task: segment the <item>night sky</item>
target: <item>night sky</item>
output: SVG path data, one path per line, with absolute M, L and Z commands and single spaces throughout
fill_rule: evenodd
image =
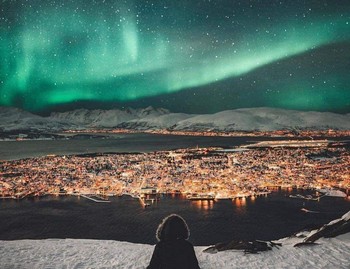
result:
M 330 111 L 344 113 L 350 112 L 350 0 L 308 1 L 240 0 L 176 0 L 151 1 L 141 0 L 129 1 L 87 0 L 47 1 L 35 0 L 0 0 L 0 105 L 19 107 L 30 111 L 43 113 L 81 108 L 113 108 L 154 106 L 167 108 L 174 112 L 207 113 L 243 107 L 275 107 L 304 110 Z

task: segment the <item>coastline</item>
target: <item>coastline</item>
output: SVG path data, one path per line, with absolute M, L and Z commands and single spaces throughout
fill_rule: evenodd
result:
M 191 130 L 184 130 L 180 131 L 168 129 L 148 129 L 144 130 L 140 129 L 101 128 L 85 128 L 83 129 L 70 129 L 57 132 L 35 131 L 19 130 L 8 132 L 4 131 L 0 132 L 0 141 L 21 141 L 36 140 L 43 141 L 48 140 L 71 139 L 79 136 L 89 138 L 108 138 L 103 135 L 119 135 L 144 134 L 166 136 L 186 136 L 209 137 L 263 137 L 277 139 L 297 139 L 295 140 L 304 139 L 320 139 L 324 138 L 333 139 L 345 139 L 350 140 L 350 130 L 335 130 L 331 129 L 325 130 L 294 130 L 286 129 L 270 131 L 227 131 L 203 130 L 199 131 Z

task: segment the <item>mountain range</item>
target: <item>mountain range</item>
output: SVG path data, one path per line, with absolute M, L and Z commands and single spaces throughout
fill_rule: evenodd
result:
M 307 129 L 314 130 L 324 130 L 329 129 L 346 130 L 350 130 L 350 113 L 346 114 L 340 114 L 328 112 L 308 112 L 264 107 L 258 108 L 246 108 L 224 111 L 212 114 L 197 114 L 171 113 L 168 109 L 148 107 L 143 109 L 133 109 L 93 110 L 81 109 L 65 112 L 55 112 L 48 116 L 39 116 L 17 108 L 7 107 L 0 107 L 0 130 L 5 131 L 35 130 L 40 131 L 58 131 L 70 129 L 113 128 L 122 128 L 134 130 L 156 130 L 165 129 L 179 131 L 216 131 L 220 132 L 239 131 L 268 131 L 292 129 L 303 130 Z

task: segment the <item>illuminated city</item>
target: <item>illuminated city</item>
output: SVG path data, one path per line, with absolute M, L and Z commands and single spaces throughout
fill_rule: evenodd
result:
M 0 189 L 0 197 L 19 199 L 27 196 L 60 195 L 90 195 L 111 196 L 128 194 L 139 199 L 147 190 L 159 193 L 175 193 L 205 195 L 201 198 L 205 200 L 211 197 L 219 199 L 225 198 L 230 199 L 254 196 L 268 193 L 270 187 L 297 188 L 312 189 L 335 188 L 348 190 L 350 186 L 350 153 L 344 146 L 328 147 L 328 141 L 319 141 L 311 146 L 305 146 L 303 141 L 293 142 L 300 147 L 288 147 L 288 140 L 275 145 L 266 146 L 269 142 L 263 144 L 251 145 L 252 149 L 244 148 L 239 148 L 233 151 L 216 148 L 201 148 L 145 153 L 76 155 L 66 156 L 50 156 L 12 161 L 3 161 L 0 165 L 1 176 Z

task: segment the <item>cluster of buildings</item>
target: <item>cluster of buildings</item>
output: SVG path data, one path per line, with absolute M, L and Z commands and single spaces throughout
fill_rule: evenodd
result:
M 105 196 L 128 194 L 137 197 L 146 193 L 179 193 L 211 197 L 219 199 L 252 196 L 264 193 L 271 187 L 324 188 L 337 188 L 346 190 L 350 188 L 350 152 L 345 146 L 328 147 L 322 143 L 308 147 L 285 147 L 282 142 L 279 147 L 258 147 L 250 149 L 225 150 L 213 148 L 187 149 L 146 153 L 74 155 L 66 156 L 52 156 L 0 162 L 0 197 L 18 199 L 29 196 L 56 195 L 60 194 L 75 195 L 82 195 L 91 194 Z

